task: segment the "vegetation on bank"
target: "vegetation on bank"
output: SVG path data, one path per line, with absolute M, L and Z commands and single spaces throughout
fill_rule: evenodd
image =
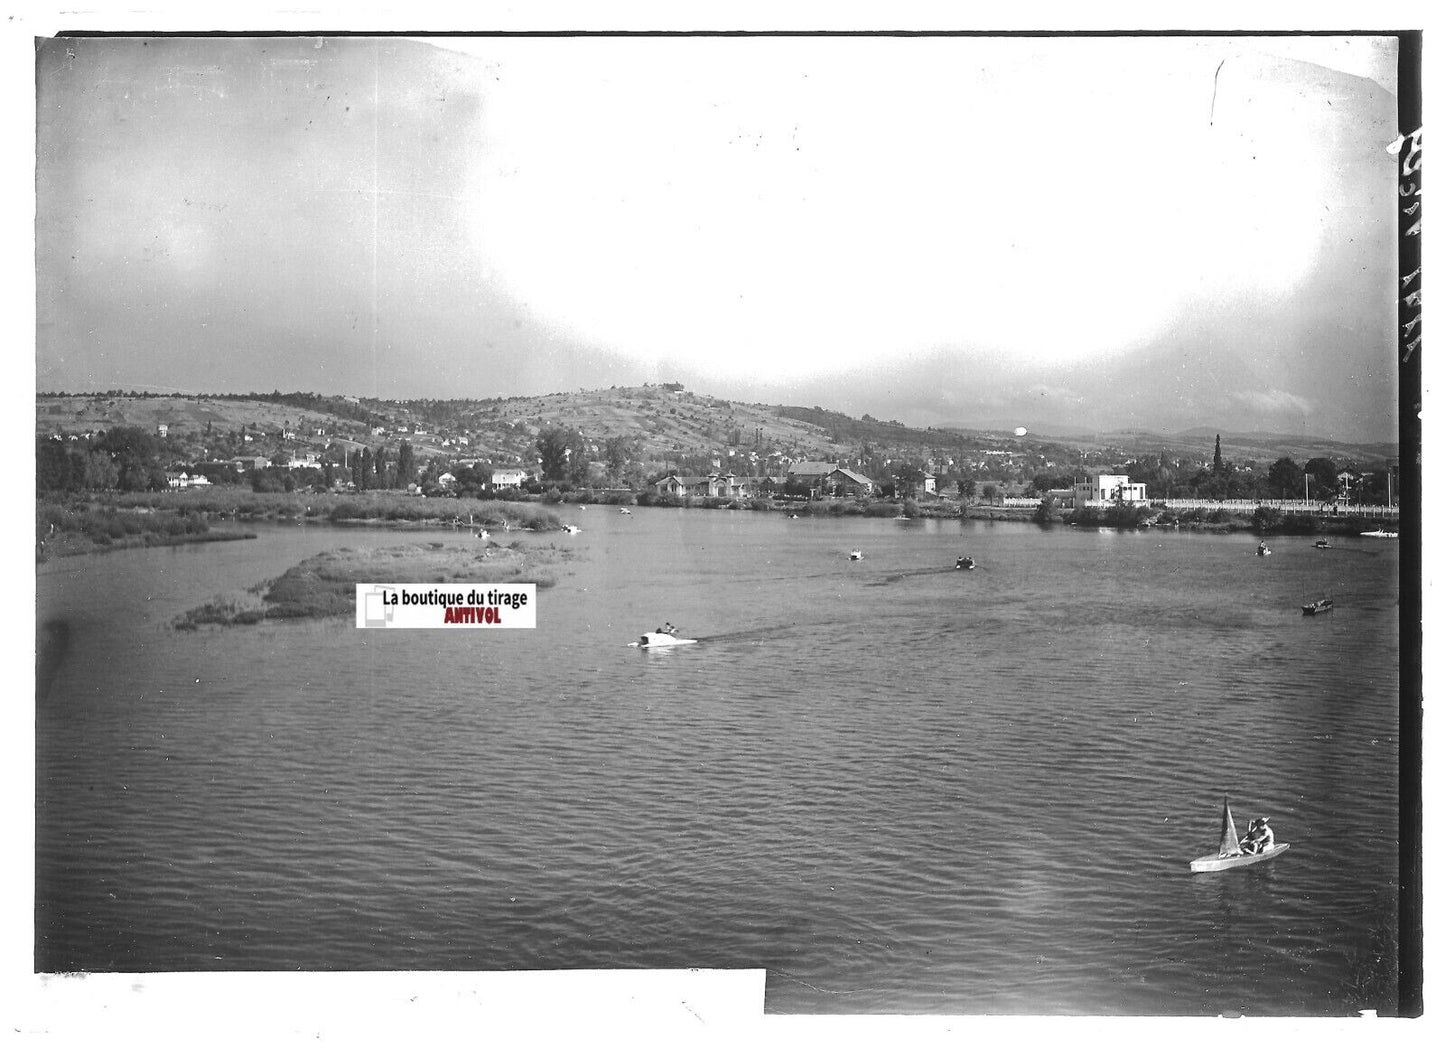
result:
M 556 585 L 555 565 L 573 558 L 574 553 L 553 543 L 535 544 L 518 540 L 502 544 L 474 541 L 451 543 L 404 544 L 369 548 L 342 548 L 318 554 L 295 565 L 275 579 L 262 582 L 247 591 L 227 593 L 188 611 L 171 622 L 176 630 L 195 630 L 204 625 L 225 626 L 255 624 L 268 620 L 340 617 L 354 613 L 356 583 L 428 583 L 519 582 L 536 583 L 539 589 Z
M 336 523 L 365 522 L 410 522 L 430 524 L 468 524 L 478 527 L 560 531 L 563 521 L 554 513 L 533 504 L 481 499 L 424 497 L 399 492 L 317 493 L 255 492 L 243 487 L 213 487 L 142 495 L 117 495 L 112 501 L 120 507 L 153 507 L 174 512 L 243 520 L 306 520 Z
M 88 502 L 40 502 L 36 509 L 36 551 L 38 559 L 107 550 L 255 538 L 254 533 L 231 529 L 215 529 L 204 515 L 198 513 L 130 507 L 114 503 Z

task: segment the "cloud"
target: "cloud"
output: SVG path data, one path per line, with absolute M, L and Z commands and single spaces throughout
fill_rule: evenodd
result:
M 1309 416 L 1316 410 L 1313 402 L 1301 396 L 1277 389 L 1230 393 L 1230 399 L 1250 411 L 1263 415 L 1278 416 Z

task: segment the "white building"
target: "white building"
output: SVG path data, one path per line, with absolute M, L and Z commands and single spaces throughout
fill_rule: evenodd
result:
M 494 469 L 491 475 L 491 483 L 493 487 L 501 488 L 506 487 L 518 487 L 522 485 L 528 476 L 526 470 L 515 468 Z
M 1089 506 L 1106 506 L 1121 502 L 1131 504 L 1147 504 L 1147 486 L 1143 483 L 1132 483 L 1126 475 L 1097 474 L 1081 482 L 1075 482 L 1072 489 L 1074 508 L 1079 509 Z

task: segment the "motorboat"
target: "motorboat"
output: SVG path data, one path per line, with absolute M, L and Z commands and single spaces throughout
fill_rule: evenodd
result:
M 569 534 L 576 534 L 580 532 L 580 528 L 575 525 L 568 524 L 563 526 L 563 532 Z
M 1262 540 L 1258 545 L 1256 552 L 1257 556 L 1269 556 L 1272 552 L 1266 544 Z
M 848 556 L 850 561 L 858 561 L 863 559 L 864 555 L 860 550 L 853 550 Z
M 1317 549 L 1329 549 L 1332 545 L 1327 540 L 1319 539 L 1314 542 L 1313 546 Z
M 628 644 L 642 649 L 669 647 L 681 645 L 694 644 L 699 640 L 678 637 L 669 633 L 659 631 L 640 635 L 638 641 Z
M 1324 598 L 1307 604 L 1302 605 L 1302 610 L 1305 615 L 1313 615 L 1332 610 L 1333 606 L 1332 598 Z
M 956 570 L 973 570 L 975 567 L 975 561 L 970 557 L 959 557 L 956 562 L 955 567 Z
M 633 512 L 629 508 L 623 507 L 619 507 L 619 513 L 629 515 Z
M 1217 854 L 1198 858 L 1190 862 L 1190 872 L 1215 872 L 1266 861 L 1282 854 L 1291 846 L 1287 843 L 1275 844 L 1259 851 L 1247 852 L 1241 847 L 1230 809 L 1228 797 L 1226 795 L 1223 812 L 1219 848 Z

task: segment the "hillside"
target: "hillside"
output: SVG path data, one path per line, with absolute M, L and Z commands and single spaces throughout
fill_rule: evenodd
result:
M 751 404 L 691 392 L 672 383 L 478 400 L 387 400 L 298 393 L 211 396 L 93 394 L 36 396 L 37 433 L 67 437 L 129 425 L 153 432 L 163 424 L 175 448 L 192 453 L 314 455 L 328 445 L 395 449 L 407 441 L 419 461 L 475 458 L 497 466 L 536 464 L 535 442 L 544 429 L 559 426 L 577 430 L 597 462 L 609 437 L 630 440 L 638 475 L 649 480 L 667 470 L 698 474 L 716 466 L 739 474 L 779 474 L 795 459 L 834 460 L 884 480 L 902 464 L 929 465 L 939 474 L 1028 481 L 1039 472 L 1122 465 L 1139 456 L 1161 455 L 1202 466 L 1212 455 L 1214 433 L 1206 428 L 1168 434 L 1136 430 L 1016 437 L 1011 430 L 986 431 L 955 427 L 915 427 L 865 416 L 860 419 L 815 406 Z M 1299 459 L 1320 455 L 1358 466 L 1377 466 L 1396 455 L 1392 446 L 1338 443 L 1311 438 L 1269 435 L 1224 435 L 1225 459 L 1237 464 L 1262 466 L 1284 455 Z

